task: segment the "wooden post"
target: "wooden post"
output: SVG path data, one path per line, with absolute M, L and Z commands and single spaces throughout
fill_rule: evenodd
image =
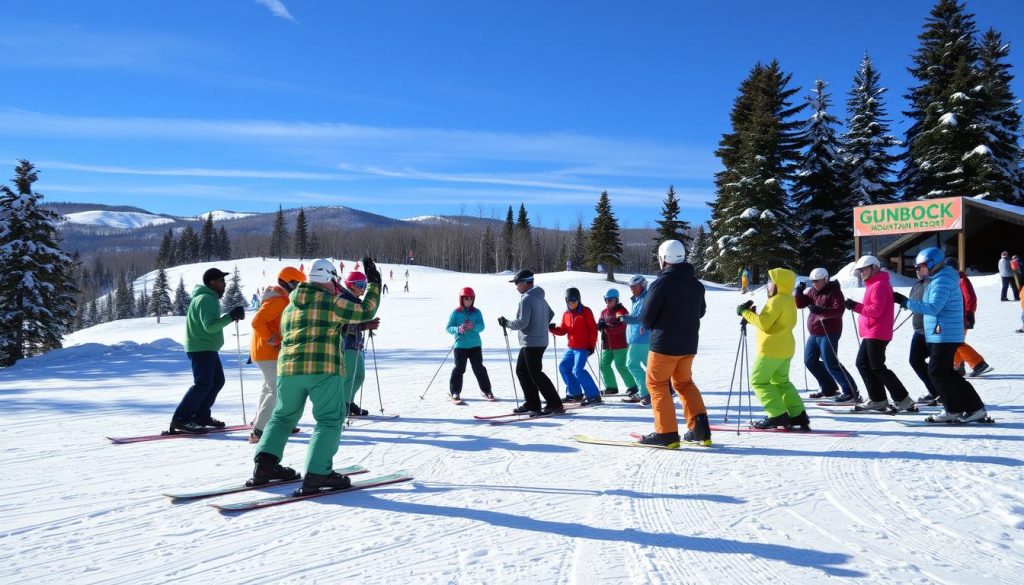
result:
M 960 271 L 966 271 L 966 231 L 964 226 L 958 231 L 958 244 L 959 266 Z

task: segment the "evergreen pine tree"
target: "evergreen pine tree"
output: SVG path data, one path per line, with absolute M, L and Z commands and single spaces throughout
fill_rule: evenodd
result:
M 211 211 L 204 222 L 200 239 L 200 257 L 206 262 L 211 262 L 215 254 L 216 234 Z
M 103 322 L 109 322 L 116 320 L 116 310 L 115 293 L 111 291 L 105 298 L 103 316 Z
M 229 284 L 221 301 L 222 311 L 227 312 L 238 306 L 246 306 L 245 297 L 241 290 L 241 278 L 237 264 L 234 268 Z
M 514 245 L 515 225 L 513 218 L 513 211 L 511 206 L 509 206 L 505 222 L 502 233 L 500 248 L 499 260 L 504 264 L 498 270 L 510 270 L 515 268 L 513 254 Z
M 985 142 L 976 147 L 974 155 L 983 157 L 982 184 L 978 190 L 988 194 L 989 198 L 1019 205 L 1024 204 L 1024 170 L 1020 165 L 1024 155 L 1019 139 L 1021 135 L 1021 116 L 1016 98 L 1011 87 L 1013 76 L 1008 63 L 1009 45 L 1004 43 L 1000 34 L 992 28 L 984 33 L 980 44 L 978 72 L 980 79 L 976 98 L 979 102 L 979 123 Z
M 280 261 L 283 257 L 285 244 L 288 238 L 286 227 L 285 229 L 284 214 L 280 205 L 274 221 L 272 230 L 269 256 L 276 256 Z
M 296 225 L 294 233 L 293 246 L 293 253 L 299 257 L 299 259 L 303 259 L 307 257 L 309 245 L 308 236 L 308 224 L 303 210 L 301 207 L 296 217 Z
M 915 66 L 908 70 L 921 83 L 906 94 L 911 109 L 903 113 L 913 121 L 907 131 L 905 163 L 899 177 L 906 197 L 914 199 L 981 195 L 980 176 L 985 156 L 975 150 L 977 146 L 985 143 L 981 131 L 976 92 L 981 80 L 975 66 L 979 56 L 976 38 L 977 31 L 973 15 L 965 12 L 965 6 L 956 0 L 939 0 L 926 19 L 924 30 L 918 37 L 921 44 L 912 57 Z
M 127 290 L 130 300 L 131 298 L 130 311 L 125 317 L 131 318 L 134 317 L 143 316 L 145 309 L 145 305 L 139 306 L 135 295 L 134 282 L 136 278 L 133 267 L 129 267 L 125 274 L 124 278 L 126 282 Z
M 97 300 L 94 297 L 88 304 L 88 310 L 86 319 L 84 325 L 86 327 L 90 327 L 99 323 L 100 316 L 99 313 Z
M 870 57 L 865 53 L 854 79 L 847 102 L 847 131 L 842 137 L 845 173 L 849 182 L 848 193 L 849 201 L 840 207 L 845 210 L 854 206 L 890 203 L 898 200 L 898 189 L 892 178 L 898 157 L 891 153 L 891 149 L 900 145 L 899 141 L 889 133 L 890 122 L 887 118 L 882 95 L 888 90 L 880 85 L 880 77 Z
M 77 292 L 73 279 L 69 277 L 73 270 L 73 260 L 61 250 L 57 214 L 39 205 L 42 194 L 33 191 L 32 186 L 39 176 L 35 168 L 28 160 L 20 160 L 15 169 L 14 190 L 5 185 L 0 186 L 0 366 L 8 366 L 25 357 L 30 357 L 61 346 L 62 336 L 70 329 L 75 313 L 74 297 Z
M 225 227 L 221 225 L 217 233 L 215 240 L 215 255 L 220 260 L 226 260 L 231 258 L 231 246 L 229 237 Z
M 311 258 L 316 258 L 320 256 L 321 240 L 320 235 L 316 229 L 312 229 L 310 232 L 307 255 Z
M 687 257 L 687 261 L 694 266 L 696 276 L 699 278 L 704 278 L 710 244 L 710 239 L 702 224 L 698 228 L 697 233 L 688 251 Z
M 791 179 L 803 144 L 800 122 L 790 120 L 807 105 L 791 106 L 789 100 L 800 88 L 788 88 L 792 76 L 783 72 L 779 63 L 774 61 L 768 65 L 758 63 L 742 83 L 731 113 L 732 132 L 723 136 L 717 153 L 725 169 L 715 174 L 716 200 L 710 204 L 712 211 L 710 225 L 717 250 L 710 267 L 720 279 L 731 279 L 744 265 L 752 268 L 752 282 L 758 283 L 760 271 L 777 266 L 794 266 L 797 254 L 796 235 L 789 209 L 789 197 L 785 187 Z
M 156 259 L 156 263 L 158 267 L 170 267 L 174 265 L 174 241 L 172 229 L 169 229 L 164 235 L 159 248 Z
M 595 208 L 596 214 L 592 222 L 587 247 L 587 262 L 593 265 L 602 264 L 605 268 L 608 281 L 614 282 L 614 273 L 616 267 L 622 266 L 623 249 L 618 222 L 612 211 L 608 192 L 603 191 Z
M 135 312 L 135 302 L 133 294 L 130 292 L 124 274 L 118 279 L 116 288 L 113 294 L 113 319 L 119 320 L 133 317 Z
M 171 313 L 172 309 L 170 294 L 170 288 L 166 272 L 163 268 L 159 268 L 153 285 L 153 291 L 150 297 L 147 314 L 156 315 L 158 324 L 163 315 Z
M 150 298 L 145 287 L 137 298 L 135 304 L 136 308 L 135 317 L 144 317 L 148 314 Z
M 183 277 L 179 277 L 179 283 L 175 291 L 172 313 L 178 316 L 183 316 L 187 314 L 188 309 L 191 299 L 190 294 L 186 291 L 183 279 Z
M 533 267 L 534 261 L 534 241 L 532 235 L 532 227 L 525 206 L 522 202 L 518 212 L 513 240 L 514 244 L 514 255 L 515 261 L 514 265 L 520 268 Z
M 593 270 L 596 266 L 586 264 L 587 250 L 587 233 L 583 225 L 581 220 L 578 220 L 577 226 L 569 254 L 569 259 L 574 270 L 584 270 L 589 269 Z
M 806 98 L 812 114 L 808 120 L 805 138 L 808 144 L 800 162 L 799 170 L 793 184 L 792 199 L 796 212 L 793 219 L 798 223 L 800 271 L 807 275 L 815 267 L 826 267 L 832 275 L 849 261 L 852 252 L 849 243 L 852 239 L 852 210 L 848 193 L 848 182 L 845 177 L 842 147 L 837 137 L 835 128 L 839 122 L 830 112 L 830 95 L 826 92 L 827 84 L 821 80 L 816 80 L 811 94 Z
M 187 225 L 182 231 L 179 237 L 176 253 L 176 258 L 179 263 L 194 263 L 200 261 L 200 243 L 198 234 L 191 225 Z
M 657 221 L 657 234 L 654 240 L 656 248 L 664 241 L 676 239 L 683 243 L 689 251 L 691 238 L 687 233 L 690 227 L 688 222 L 679 220 L 680 206 L 673 185 L 670 185 L 663 203 L 661 214 L 662 219 Z

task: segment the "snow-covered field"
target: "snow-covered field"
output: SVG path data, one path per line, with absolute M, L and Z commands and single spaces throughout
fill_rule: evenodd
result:
M 0 454 L 5 480 L 0 488 L 0 582 L 5 583 L 730 583 L 1024 583 L 1024 433 L 1024 365 L 1019 304 L 998 302 L 997 276 L 973 278 L 980 300 L 977 329 L 968 338 L 996 370 L 974 382 L 999 425 L 958 428 L 911 428 L 888 416 L 837 415 L 809 408 L 816 429 L 857 430 L 855 438 L 715 432 L 713 448 L 688 447 L 675 452 L 578 444 L 569 438 L 576 433 L 620 439 L 652 429 L 650 410 L 612 400 L 606 406 L 527 423 L 493 426 L 471 418 L 514 407 L 509 363 L 497 316 L 514 314 L 517 296 L 507 276 L 466 275 L 412 266 L 408 293 L 402 293 L 405 266 L 381 267 L 391 292 L 383 300 L 376 354 L 384 412 L 402 414 L 392 422 L 355 421 L 343 434 L 335 465 L 362 464 L 374 472 L 410 471 L 416 481 L 231 516 L 220 515 L 203 501 L 174 504 L 160 492 L 244 481 L 251 471 L 253 450 L 244 433 L 113 446 L 104 437 L 155 433 L 164 428 L 192 377 L 182 348 L 183 318 L 143 319 L 101 325 L 70 336 L 66 348 L 0 371 Z M 487 323 L 484 354 L 500 403 L 477 400 L 475 379 L 466 373 L 467 406 L 452 406 L 446 399 L 448 361 L 422 402 L 419 398 L 452 344 L 443 327 L 461 286 L 474 286 Z M 734 308 L 746 298 L 733 289 L 709 285 L 695 375 L 716 424 L 724 417 L 739 334 Z M 608 285 L 600 275 L 571 272 L 537 275 L 556 313 L 567 285 L 582 288 L 584 304 L 597 308 Z M 233 328 L 221 355 L 229 378 L 213 413 L 230 424 L 243 423 Z M 912 329 L 907 322 L 888 349 L 890 363 L 916 397 L 923 389 L 905 361 Z M 246 296 L 272 281 L 282 262 L 238 260 Z M 307 410 L 302 433 L 290 440 L 284 463 L 301 467 L 313 420 Z M 253 414 L 261 376 L 255 366 L 242 367 L 247 411 Z M 362 405 L 380 412 L 370 355 Z M 852 371 L 856 340 L 848 320 L 839 355 Z M 176 269 L 191 289 L 208 263 Z M 803 389 L 804 371 L 797 358 L 791 376 Z M 249 339 L 248 318 L 241 326 L 243 355 Z M 241 501 L 254 493 L 224 496 L 218 501 Z M 213 263 L 230 272 L 235 262 Z M 846 290 L 859 300 L 863 289 Z
M 64 219 L 70 223 L 99 226 L 104 226 L 123 229 L 131 229 L 153 225 L 158 225 L 174 223 L 173 219 L 145 213 L 135 212 L 126 212 L 101 210 L 64 214 Z

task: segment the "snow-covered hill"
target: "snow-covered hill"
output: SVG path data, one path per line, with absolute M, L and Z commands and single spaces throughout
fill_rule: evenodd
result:
M 205 220 L 211 213 L 214 221 L 220 221 L 225 220 L 238 219 L 252 216 L 258 214 L 252 213 L 237 212 L 221 210 L 215 210 L 197 215 L 193 219 Z
M 0 371 L 0 451 L 6 480 L 0 488 L 0 583 L 161 583 L 193 581 L 263 583 L 754 583 L 1020 583 L 1024 574 L 1024 460 L 1020 448 L 1024 426 L 1024 365 L 1019 304 L 998 302 L 998 277 L 972 278 L 980 299 L 978 326 L 968 338 L 997 370 L 973 381 L 999 425 L 958 428 L 911 428 L 899 423 L 922 418 L 836 414 L 812 405 L 809 411 L 815 429 L 858 431 L 855 437 L 715 432 L 715 446 L 674 452 L 585 445 L 570 440 L 575 433 L 627 440 L 629 432 L 651 432 L 651 410 L 617 401 L 564 416 L 498 427 L 471 418 L 506 411 L 516 405 L 509 358 L 497 317 L 513 315 L 518 297 L 507 275 L 474 275 L 410 266 L 408 294 L 402 292 L 407 267 L 386 265 L 381 270 L 390 289 L 380 308 L 382 325 L 367 356 L 367 383 L 358 401 L 373 412 L 402 415 L 387 422 L 356 421 L 344 431 L 335 464 L 362 464 L 374 472 L 411 471 L 415 482 L 323 498 L 236 516 L 222 516 L 201 502 L 173 503 L 160 492 L 244 481 L 252 470 L 253 447 L 239 434 L 114 446 L 104 436 L 146 434 L 165 428 L 174 407 L 191 382 L 181 318 L 139 319 L 101 325 L 70 335 L 66 348 Z M 764 292 L 744 296 L 731 287 L 710 285 L 694 372 L 714 423 L 745 424 L 760 411 L 735 413 L 739 396 L 730 393 L 739 335 L 735 307 L 749 297 L 762 307 Z M 467 371 L 464 394 L 469 406 L 452 406 L 446 399 L 452 339 L 443 329 L 462 286 L 472 286 L 485 319 L 484 356 L 499 403 L 478 400 L 476 380 Z M 238 370 L 241 364 L 246 416 L 252 417 L 261 380 L 257 367 L 245 364 L 252 312 L 235 335 L 229 327 L 221 356 L 228 379 L 213 412 L 232 425 L 244 421 Z M 552 307 L 560 314 L 564 288 L 579 286 L 585 304 L 596 309 L 610 285 L 628 297 L 628 288 L 587 272 L 537 274 Z M 246 296 L 270 282 L 285 262 L 255 259 L 173 268 L 191 288 L 207 267 L 239 268 Z M 906 362 L 911 330 L 909 323 L 897 330 L 887 360 L 915 396 L 924 391 Z M 285 451 L 284 462 L 301 470 L 313 422 L 309 409 Z M 857 342 L 848 316 L 839 356 L 852 371 Z M 802 390 L 805 372 L 797 358 L 790 375 Z M 555 357 L 549 349 L 544 366 L 551 375 Z M 221 497 L 217 501 L 241 501 L 252 493 Z M 857 300 L 864 289 L 845 288 Z
M 64 218 L 69 223 L 94 226 L 101 226 L 125 229 L 132 229 L 149 226 L 176 223 L 173 219 L 146 213 L 102 210 L 68 213 Z

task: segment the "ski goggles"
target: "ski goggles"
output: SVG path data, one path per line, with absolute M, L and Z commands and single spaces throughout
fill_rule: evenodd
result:
M 353 286 L 357 288 L 366 288 L 368 281 L 366 280 L 353 280 L 347 282 L 348 285 Z

